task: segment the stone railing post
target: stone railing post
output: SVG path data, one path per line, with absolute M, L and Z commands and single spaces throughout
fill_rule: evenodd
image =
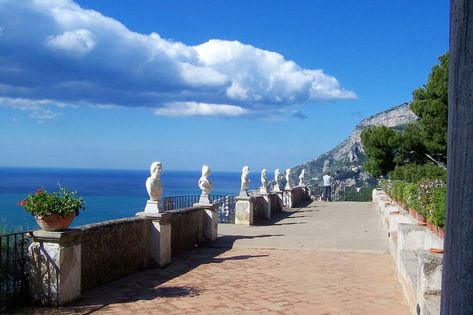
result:
M 235 224 L 252 225 L 254 222 L 254 200 L 252 197 L 242 196 L 238 196 L 234 199 L 236 200 L 235 219 Z
M 203 211 L 203 230 L 204 238 L 213 242 L 217 240 L 218 232 L 218 221 L 217 204 L 204 203 L 200 203 L 193 204 L 193 207 L 201 208 Z
M 293 195 L 292 188 L 288 189 L 285 189 L 283 193 L 283 203 L 284 207 L 291 208 L 293 207 Z
M 151 258 L 158 266 L 163 267 L 171 263 L 171 225 L 169 221 L 169 214 L 165 213 L 156 213 L 138 212 L 136 215 L 140 217 L 144 217 L 150 219 L 151 223 L 150 228 L 150 252 Z
M 33 241 L 29 248 L 29 255 L 30 259 L 29 266 L 30 288 L 33 299 L 44 305 L 62 306 L 80 298 L 81 292 L 81 237 L 82 231 L 75 229 L 67 229 L 69 230 L 55 232 L 49 231 L 39 230 L 32 232 Z

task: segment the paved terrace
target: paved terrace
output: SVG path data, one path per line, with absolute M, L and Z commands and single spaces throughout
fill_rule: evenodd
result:
M 163 269 L 151 269 L 128 276 L 85 293 L 80 301 L 70 306 L 56 309 L 40 308 L 23 310 L 24 314 L 256 314 L 409 314 L 387 247 L 387 238 L 377 211 L 371 203 L 337 202 L 332 203 L 314 202 L 306 207 L 295 209 L 286 209 L 284 213 L 262 225 L 253 226 L 219 225 L 219 240 L 215 244 L 196 249 L 174 258 L 171 265 Z

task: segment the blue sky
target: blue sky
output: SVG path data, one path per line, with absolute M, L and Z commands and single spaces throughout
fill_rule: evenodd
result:
M 152 160 L 160 160 L 168 170 L 198 170 L 205 162 L 214 170 L 239 171 L 246 163 L 253 170 L 291 167 L 314 158 L 332 148 L 344 139 L 361 119 L 412 99 L 412 91 L 424 83 L 431 68 L 448 48 L 449 1 L 246 1 L 79 0 L 35 1 L 0 0 L 0 166 L 147 169 Z

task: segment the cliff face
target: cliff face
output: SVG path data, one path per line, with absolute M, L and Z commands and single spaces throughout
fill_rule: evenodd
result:
M 335 180 L 345 185 L 361 187 L 373 184 L 377 181 L 364 171 L 362 165 L 366 160 L 360 136 L 362 131 L 369 126 L 383 126 L 392 127 L 401 126 L 414 121 L 417 119 L 416 115 L 410 110 L 408 102 L 385 111 L 362 120 L 355 128 L 350 136 L 333 149 L 315 159 L 302 164 L 293 168 L 292 170 L 295 177 L 299 175 L 302 169 L 306 169 L 306 180 L 310 186 L 315 186 L 319 185 L 324 172 L 330 171 Z

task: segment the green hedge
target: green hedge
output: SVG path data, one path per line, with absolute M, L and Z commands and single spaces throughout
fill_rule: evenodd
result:
M 381 182 L 381 186 L 386 193 L 394 200 L 404 203 L 408 209 L 413 209 L 426 218 L 430 222 L 440 227 L 444 227 L 445 221 L 446 195 L 446 185 L 444 180 L 440 179 L 423 179 L 417 183 L 413 183 L 397 180 L 385 180 Z
M 444 168 L 431 164 L 421 164 L 423 165 L 415 164 L 409 164 L 401 166 L 396 166 L 395 168 L 389 175 L 391 180 L 400 180 L 412 183 L 416 183 L 426 179 L 439 179 L 444 181 L 446 180 L 447 172 Z

